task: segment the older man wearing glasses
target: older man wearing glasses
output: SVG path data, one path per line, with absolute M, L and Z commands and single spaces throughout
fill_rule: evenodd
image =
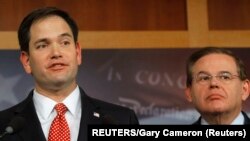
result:
M 247 100 L 250 90 L 249 80 L 248 80 L 244 64 L 238 57 L 234 55 L 231 51 L 224 48 L 212 47 L 207 47 L 199 50 L 195 52 L 188 58 L 186 66 L 186 74 L 187 76 L 185 94 L 188 101 L 191 102 L 200 114 L 200 118 L 192 124 L 209 125 L 239 125 L 250 124 L 250 119 L 244 111 L 243 113 L 243 101 Z

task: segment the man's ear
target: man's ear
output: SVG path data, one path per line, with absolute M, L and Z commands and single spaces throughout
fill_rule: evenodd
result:
M 30 65 L 29 54 L 27 52 L 23 51 L 21 51 L 20 58 L 20 60 L 24 68 L 26 73 L 31 74 L 31 69 Z
M 78 65 L 80 65 L 82 62 L 82 50 L 80 45 L 78 41 L 76 44 L 76 53 Z
M 186 99 L 190 102 L 192 102 L 191 89 L 192 88 L 189 87 L 185 88 L 185 95 Z
M 243 90 L 242 99 L 243 101 L 247 100 L 248 96 L 249 98 L 250 90 L 250 84 L 249 80 L 245 80 L 243 83 Z

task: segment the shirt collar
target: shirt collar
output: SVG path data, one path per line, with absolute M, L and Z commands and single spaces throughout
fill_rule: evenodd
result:
M 54 108 L 54 107 L 57 103 L 57 102 L 43 95 L 38 93 L 35 88 L 34 92 L 33 99 L 36 110 L 38 115 L 40 115 L 41 118 L 45 119 L 49 118 L 50 114 L 53 112 Z M 78 111 L 79 111 L 81 107 L 81 103 L 80 92 L 78 85 L 70 94 L 68 97 L 67 97 L 62 101 L 68 109 L 72 116 L 76 116 Z
M 240 111 L 240 113 L 233 121 L 230 125 L 243 125 L 244 123 L 244 117 L 242 113 Z M 208 122 L 206 121 L 202 118 L 201 120 L 201 124 L 204 125 L 208 125 Z
M 231 124 L 232 125 L 243 125 L 244 123 L 244 117 L 242 113 L 240 111 L 240 113 L 236 118 Z

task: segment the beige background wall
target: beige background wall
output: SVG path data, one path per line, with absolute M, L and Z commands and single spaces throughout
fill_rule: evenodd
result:
M 38 1 L 30 0 L 0 0 L 0 49 L 18 49 L 16 30 L 23 17 L 33 9 L 45 6 L 56 6 L 69 12 L 76 20 L 79 26 L 80 30 L 79 40 L 83 48 L 94 49 L 102 48 L 106 49 L 111 48 L 190 48 L 208 46 L 235 47 L 250 47 L 250 0 L 62 0 L 42 0 Z

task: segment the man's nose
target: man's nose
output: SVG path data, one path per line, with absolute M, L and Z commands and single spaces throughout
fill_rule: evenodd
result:
M 218 78 L 216 76 L 212 76 L 210 79 L 210 85 L 213 86 L 218 86 L 219 82 L 220 82 Z
M 54 43 L 51 48 L 51 58 L 53 59 L 54 58 L 58 58 L 62 57 L 61 50 L 60 49 L 60 45 L 59 45 L 55 43 Z

